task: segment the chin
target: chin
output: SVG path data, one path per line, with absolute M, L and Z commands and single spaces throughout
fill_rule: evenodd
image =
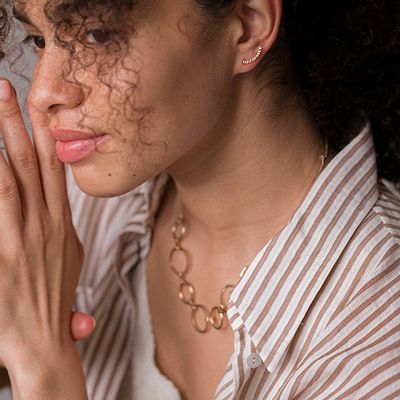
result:
M 75 183 L 79 188 L 83 192 L 90 196 L 102 198 L 108 198 L 120 196 L 134 190 L 150 178 L 146 177 L 140 177 L 134 174 L 130 176 L 124 174 L 120 176 L 117 173 L 100 171 L 97 168 L 92 170 L 86 166 L 81 168 L 77 165 L 71 164 L 71 170 Z

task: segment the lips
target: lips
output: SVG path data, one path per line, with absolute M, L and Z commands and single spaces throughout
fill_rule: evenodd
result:
M 63 142 L 78 140 L 86 140 L 105 135 L 106 134 L 95 134 L 92 132 L 86 132 L 74 130 L 64 129 L 58 129 L 56 130 L 52 130 L 51 133 L 54 138 L 60 141 L 65 141 Z
M 108 136 L 107 134 L 95 135 L 92 133 L 63 129 L 60 129 L 50 132 L 57 140 L 56 145 L 56 153 L 61 162 L 70 163 L 77 162 L 85 158 L 95 149 L 96 145 L 103 141 Z

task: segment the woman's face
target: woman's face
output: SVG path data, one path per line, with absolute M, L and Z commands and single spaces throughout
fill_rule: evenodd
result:
M 48 115 L 50 130 L 63 129 L 100 132 L 108 135 L 98 146 L 96 150 L 81 160 L 70 164 L 76 181 L 80 189 L 93 196 L 108 197 L 126 193 L 165 169 L 190 168 L 204 148 L 204 144 L 211 141 L 227 107 L 232 82 L 234 57 L 228 28 L 214 33 L 206 44 L 197 37 L 202 20 L 192 0 L 157 0 L 145 8 L 124 17 L 134 22 L 127 50 L 114 54 L 95 41 L 96 58 L 93 64 L 81 69 L 76 68 L 79 64 L 72 63 L 73 77 L 85 86 L 63 79 L 63 62 L 69 59 L 68 51 L 54 44 L 54 29 L 43 13 L 45 0 L 28 1 L 23 10 L 34 26 L 26 25 L 28 33 L 42 36 L 46 42 L 37 53 L 38 58 L 28 99 L 29 105 Z M 85 36 L 92 46 L 94 40 L 100 36 Z M 92 54 L 88 49 L 80 55 L 86 59 Z M 98 28 L 100 24 L 89 22 L 89 29 Z M 88 93 L 85 89 L 86 85 L 92 90 Z

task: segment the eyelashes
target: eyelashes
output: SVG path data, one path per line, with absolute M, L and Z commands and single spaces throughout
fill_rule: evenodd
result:
M 85 35 L 87 38 L 90 34 L 93 39 L 94 39 L 95 43 L 91 42 L 88 43 L 91 44 L 97 44 L 104 45 L 108 43 L 111 39 L 111 32 L 107 30 L 103 29 L 95 28 L 96 29 L 91 29 L 87 31 L 86 31 Z
M 22 43 L 25 45 L 35 46 L 34 49 L 35 52 L 42 50 L 45 46 L 45 41 L 43 37 L 39 35 L 33 35 L 29 34 L 23 39 Z M 37 44 L 36 40 L 40 41 L 40 39 L 43 46 L 43 48 L 42 46 Z
M 92 29 L 86 31 L 83 36 L 85 40 L 83 41 L 89 45 L 103 45 L 103 46 L 107 44 L 111 41 L 112 37 L 112 33 L 105 29 L 96 28 Z M 22 45 L 32 46 L 35 53 L 45 49 L 45 41 L 44 37 L 40 35 L 28 34 L 22 41 Z

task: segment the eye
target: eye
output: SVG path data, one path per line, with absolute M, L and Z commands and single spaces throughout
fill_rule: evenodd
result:
M 87 42 L 90 44 L 105 44 L 110 41 L 111 37 L 111 33 L 108 31 L 100 29 L 90 29 L 92 30 L 88 30 L 85 34 L 88 39 Z
M 25 39 L 21 42 L 26 45 L 31 45 L 35 46 L 34 51 L 37 52 L 44 49 L 45 47 L 45 41 L 43 37 L 38 35 L 32 35 L 30 34 L 25 37 Z

